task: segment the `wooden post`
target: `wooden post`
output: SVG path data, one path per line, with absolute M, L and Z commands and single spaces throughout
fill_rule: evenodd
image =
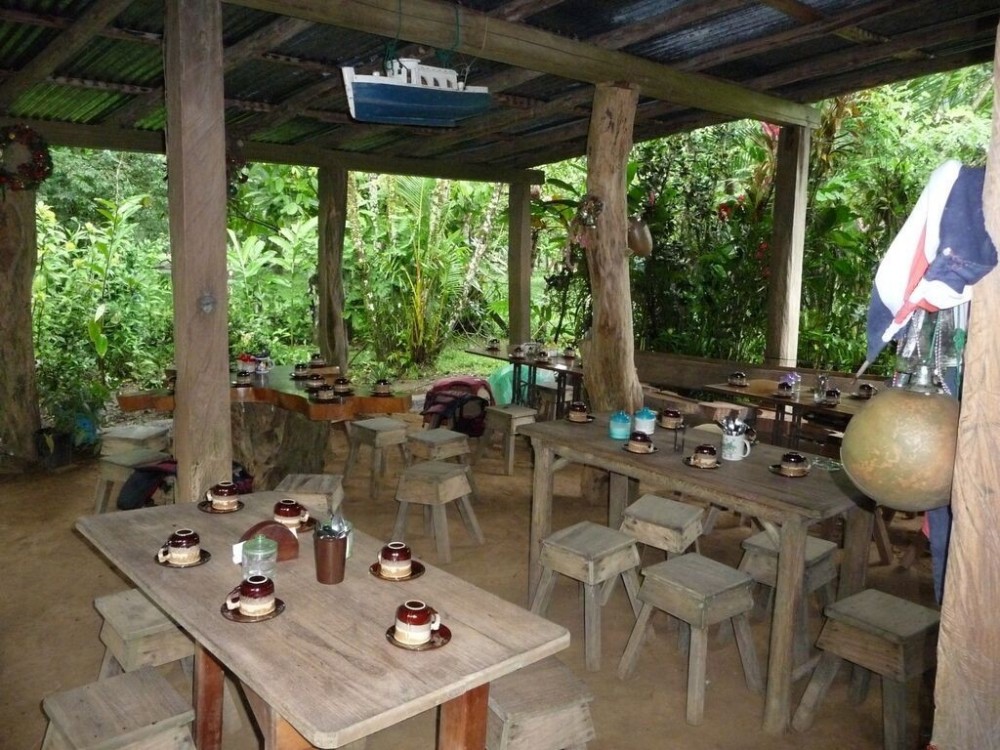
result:
M 527 183 L 510 183 L 509 188 L 509 237 L 508 268 L 509 342 L 520 343 L 531 339 L 530 316 L 530 280 L 532 268 L 531 249 L 531 186 Z
M 197 501 L 208 487 L 231 476 L 232 451 L 230 417 L 226 251 L 226 198 L 221 5 L 219 0 L 167 0 L 165 37 L 166 51 L 167 156 L 177 381 L 175 403 L 175 456 L 178 462 L 177 499 L 185 501 Z
M 768 305 L 768 320 L 764 363 L 768 366 L 796 366 L 797 359 L 802 273 L 806 218 L 810 132 L 806 127 L 786 126 L 782 130 L 779 138 L 776 169 L 772 248 Z
M 340 167 L 321 166 L 318 173 L 319 228 L 318 273 L 319 312 L 318 329 L 318 341 L 320 349 L 329 362 L 338 366 L 343 374 L 347 372 L 348 356 L 347 331 L 344 316 L 343 262 L 348 171 Z
M 994 747 L 1000 718 L 995 689 L 1000 682 L 1000 628 L 995 609 L 996 593 L 1000 587 L 1000 571 L 996 551 L 996 531 L 1000 524 L 1000 462 L 997 458 L 996 437 L 1000 424 L 995 398 L 1000 386 L 1000 336 L 996 330 L 1000 310 L 1000 274 L 995 268 L 975 286 L 971 311 L 952 495 L 953 522 L 938 645 L 933 744 L 941 750 Z M 996 247 L 1000 247 L 1000 82 L 995 78 L 992 128 L 984 192 L 984 211 L 987 229 Z M 994 61 L 1000 64 L 1000 45 Z
M 593 308 L 592 338 L 585 362 L 585 384 L 593 410 L 624 409 L 631 411 L 642 404 L 642 391 L 635 368 L 632 312 L 627 241 L 628 222 L 625 185 L 628 158 L 632 143 L 632 131 L 639 91 L 626 85 L 601 84 L 596 87 L 588 137 L 587 157 L 588 161 L 587 192 L 604 203 L 595 226 L 587 232 L 587 252 Z
M 0 195 L 0 301 L 0 331 L 4 331 L 3 350 L 3 364 L 0 368 L 0 455 L 9 454 L 19 460 L 30 462 L 37 458 L 34 437 L 40 426 L 32 331 L 31 302 L 32 284 L 37 261 L 35 210 L 36 194 L 34 190 L 17 191 L 8 189 Z

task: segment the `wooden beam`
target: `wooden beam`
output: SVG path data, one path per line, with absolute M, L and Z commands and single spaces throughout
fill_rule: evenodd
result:
M 35 84 L 44 79 L 91 41 L 94 35 L 113 20 L 126 8 L 131 4 L 133 0 L 97 0 L 41 52 L 33 56 L 30 62 L 4 82 L 0 89 L 0 110 L 10 111 L 17 98 Z
M 174 454 L 178 462 L 177 498 L 183 501 L 198 501 L 210 486 L 232 475 L 232 447 L 230 414 L 226 247 L 225 129 L 223 119 L 222 18 L 220 0 L 166 0 L 165 69 L 168 122 L 167 173 L 174 312 L 174 338 L 177 379 L 174 415 L 175 433 Z
M 508 196 L 508 313 L 509 342 L 518 343 L 530 340 L 531 336 L 530 313 L 530 281 L 532 269 L 531 216 L 531 190 L 529 184 L 510 184 Z
M 10 9 L 0 9 L 0 22 L 26 26 L 32 26 L 62 30 L 68 29 L 73 25 L 73 20 L 53 15 L 45 15 Z M 152 32 L 107 26 L 95 31 L 95 36 L 121 41 L 141 43 L 158 46 L 162 44 L 162 35 Z
M 825 19 L 824 14 L 807 5 L 799 0 L 760 0 L 765 4 L 793 18 L 806 23 L 811 23 Z M 837 29 L 834 33 L 838 36 L 849 41 L 857 43 L 874 43 L 887 41 L 887 38 L 852 25 L 848 25 Z
M 779 138 L 775 182 L 768 304 L 768 318 L 764 362 L 768 366 L 796 366 L 806 219 L 810 134 L 808 129 L 796 127 L 784 127 Z
M 497 19 L 439 0 L 409 0 L 405 5 L 393 0 L 345 0 L 334 4 L 321 0 L 298 0 L 294 5 L 283 0 L 235 0 L 233 4 L 376 34 L 388 38 L 401 38 L 508 64 L 592 83 L 620 79 L 640 88 L 642 95 L 676 102 L 716 112 L 780 123 L 813 126 L 819 125 L 819 114 L 811 107 L 766 95 L 708 76 L 680 72 L 663 65 L 622 53 L 575 41 L 538 29 Z

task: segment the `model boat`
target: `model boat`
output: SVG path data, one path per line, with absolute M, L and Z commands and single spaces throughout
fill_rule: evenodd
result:
M 480 86 L 466 86 L 452 69 L 422 65 L 418 59 L 404 58 L 390 61 L 385 74 L 357 75 L 352 67 L 343 67 L 342 71 L 351 115 L 356 120 L 375 123 L 446 127 L 455 126 L 460 120 L 486 111 L 490 105 L 488 88 Z

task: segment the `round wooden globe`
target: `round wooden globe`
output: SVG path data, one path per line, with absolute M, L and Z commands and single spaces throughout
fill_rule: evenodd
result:
M 946 505 L 950 499 L 958 430 L 959 402 L 945 394 L 925 393 L 894 388 L 878 394 L 848 425 L 842 441 L 841 456 L 844 469 L 856 486 L 879 504 L 901 511 L 921 511 Z

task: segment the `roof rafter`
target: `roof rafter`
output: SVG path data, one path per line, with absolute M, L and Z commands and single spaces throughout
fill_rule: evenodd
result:
M 321 0 L 298 0 L 293 4 L 278 0 L 231 0 L 233 4 L 279 14 L 286 14 L 316 22 L 358 30 L 390 38 L 397 37 L 442 48 L 452 48 L 465 54 L 593 83 L 621 79 L 638 86 L 643 95 L 673 101 L 711 111 L 781 123 L 813 126 L 818 123 L 818 115 L 812 107 L 752 91 L 716 78 L 677 71 L 667 66 L 626 54 L 571 40 L 532 27 L 505 21 L 437 0 L 410 0 L 405 6 L 394 0 L 343 0 L 334 4 Z M 455 26 L 462 30 L 456 42 Z

